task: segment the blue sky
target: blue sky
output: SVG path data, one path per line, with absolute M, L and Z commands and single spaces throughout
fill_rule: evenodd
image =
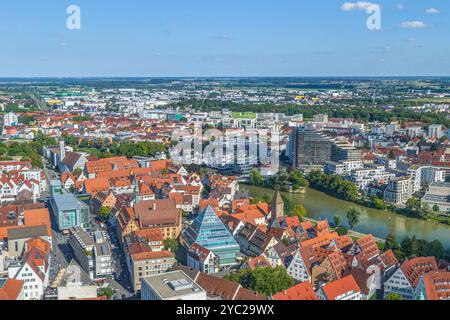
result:
M 0 77 L 53 76 L 65 77 L 100 76 L 377 76 L 450 75 L 450 0 L 391 0 L 371 1 L 381 5 L 381 31 L 371 31 L 366 28 L 367 12 L 356 8 L 365 8 L 365 3 L 349 0 L 345 11 L 342 0 L 111 0 L 16 0 L 0 2 Z M 81 30 L 66 29 L 67 7 L 73 3 L 81 8 Z

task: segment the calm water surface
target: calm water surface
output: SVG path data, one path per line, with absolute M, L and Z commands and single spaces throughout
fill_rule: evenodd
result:
M 360 208 L 362 212 L 360 219 L 360 223 L 353 229 L 356 231 L 369 234 L 370 233 L 377 237 L 384 239 L 390 233 L 395 234 L 400 242 L 406 235 L 410 237 L 414 235 L 419 239 L 425 239 L 429 241 L 439 239 L 446 248 L 450 248 L 450 226 L 432 221 L 428 221 L 417 219 L 407 217 L 389 212 L 364 207 L 332 197 L 313 189 L 308 188 L 305 194 L 296 194 L 284 193 L 292 201 L 293 205 L 302 203 L 307 210 L 307 217 L 315 219 L 327 219 L 332 223 L 334 215 L 341 215 L 344 226 L 347 224 L 346 217 L 346 213 L 349 208 L 353 206 Z M 250 191 L 250 195 L 254 196 L 261 197 L 265 194 L 273 195 L 274 191 L 257 187 L 245 185 L 241 185 L 239 189 L 246 189 Z

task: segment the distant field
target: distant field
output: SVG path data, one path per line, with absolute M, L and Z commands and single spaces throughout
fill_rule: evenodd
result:
M 419 98 L 415 99 L 407 99 L 405 100 L 409 102 L 422 103 L 437 103 L 437 104 L 441 103 L 445 104 L 446 103 L 450 103 L 450 98 Z
M 251 119 L 256 119 L 256 113 L 248 112 L 232 112 L 232 117 L 236 119 L 240 119 L 244 118 Z

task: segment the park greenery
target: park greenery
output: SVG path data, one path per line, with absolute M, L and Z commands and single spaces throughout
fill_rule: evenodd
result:
M 260 187 L 262 187 L 274 190 L 278 190 L 282 192 L 289 192 L 291 187 L 293 191 L 309 186 L 308 182 L 300 171 L 292 171 L 289 173 L 283 170 L 272 176 L 267 179 L 264 178 L 257 169 L 253 169 L 250 174 L 250 184 Z
M 125 156 L 129 158 L 136 156 L 149 157 L 153 157 L 160 153 L 167 153 L 167 146 L 163 144 L 149 141 L 135 142 L 128 141 L 112 142 L 106 139 L 97 139 L 93 140 L 85 139 L 81 139 L 71 136 L 64 136 L 65 143 L 73 147 L 75 151 L 82 151 L 87 152 L 99 158 L 108 158 L 116 156 Z
M 436 257 L 438 260 L 443 259 L 450 260 L 450 249 L 446 250 L 440 241 L 438 240 L 429 241 L 421 239 L 417 239 L 414 235 L 412 238 L 406 237 L 399 243 L 396 238 L 394 234 L 389 234 L 386 239 L 384 249 L 387 250 L 391 249 L 399 261 L 402 262 L 407 259 L 424 256 L 422 257 L 432 256 Z
M 50 137 L 46 137 L 40 133 L 36 133 L 33 141 L 27 142 L 16 141 L 12 140 L 7 142 L 0 142 L 0 160 L 4 161 L 8 161 L 13 159 L 13 157 L 20 157 L 22 161 L 31 161 L 32 166 L 40 168 L 44 167 L 41 156 L 43 151 L 43 147 L 48 144 L 56 143 L 55 139 Z
M 255 270 L 245 269 L 238 272 L 229 274 L 224 276 L 224 279 L 239 283 L 245 288 L 255 291 L 266 296 L 270 296 L 294 286 L 294 281 L 288 274 L 285 268 L 281 266 L 276 266 L 278 267 L 256 268 Z

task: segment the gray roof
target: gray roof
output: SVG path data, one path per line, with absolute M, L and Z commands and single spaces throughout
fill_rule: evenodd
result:
M 79 200 L 76 196 L 71 193 L 67 193 L 65 192 L 61 194 L 54 194 L 53 196 L 53 200 L 56 205 L 58 210 L 71 210 L 76 209 L 82 206 L 87 206 L 86 204 Z
M 181 270 L 176 270 L 178 271 L 174 271 L 152 276 L 143 278 L 141 282 L 145 282 L 163 299 L 172 299 L 174 298 L 201 292 L 205 291 L 198 285 L 188 276 Z
M 74 227 L 70 229 L 70 230 L 73 235 L 77 240 L 78 242 L 83 248 L 90 247 L 94 246 L 95 243 L 93 238 L 86 230 L 81 227 Z
M 38 225 L 40 226 L 35 226 L 25 227 L 10 229 L 8 230 L 7 235 L 8 240 L 22 239 L 29 238 L 45 236 L 47 236 L 47 226 L 45 225 Z
M 77 264 L 75 260 L 72 260 L 61 279 L 57 287 L 66 287 L 70 285 L 76 286 L 95 286 L 95 284 L 90 278 L 86 272 Z

